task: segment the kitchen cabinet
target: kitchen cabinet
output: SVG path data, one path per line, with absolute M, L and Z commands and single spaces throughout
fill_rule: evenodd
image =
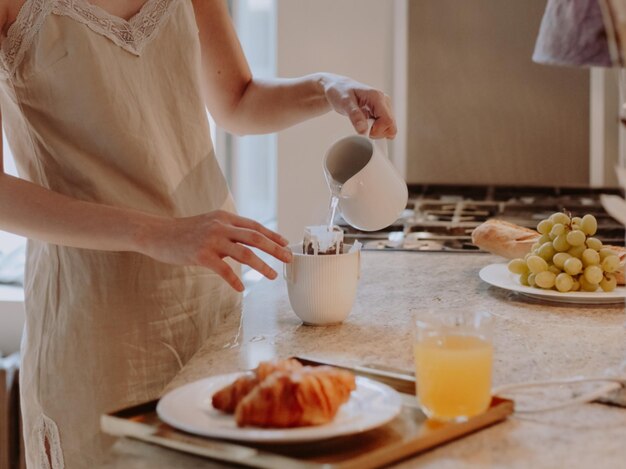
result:
M 591 94 L 590 69 L 541 65 L 531 62 L 534 46 L 546 2 L 542 0 L 474 0 L 466 2 L 451 0 L 412 0 L 408 2 L 407 155 L 407 181 L 417 183 L 573 185 L 585 185 L 590 183 L 590 148 Z M 615 95 L 614 107 L 606 110 L 613 116 L 595 115 L 593 125 L 617 126 L 618 99 Z M 613 141 L 605 143 L 601 150 L 617 152 L 617 135 L 614 131 Z M 596 128 L 596 134 L 604 131 Z
M 7 355 L 19 350 L 22 332 L 25 320 L 24 303 L 24 292 L 22 287 L 6 285 L 0 285 L 0 356 L 3 354 Z
M 25 466 L 23 462 L 23 450 L 21 434 L 19 411 L 19 393 L 18 384 L 19 356 L 16 354 L 3 358 L 0 354 L 0 469 L 17 469 Z

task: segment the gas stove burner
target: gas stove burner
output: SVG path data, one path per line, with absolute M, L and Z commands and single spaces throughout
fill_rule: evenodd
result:
M 479 251 L 479 249 L 470 242 L 461 242 L 457 240 L 416 240 L 410 241 L 406 240 L 403 244 L 399 245 L 390 242 L 382 241 L 372 241 L 365 243 L 363 249 L 368 250 L 382 250 L 405 251 L 434 251 L 457 252 L 466 252 Z
M 375 232 L 362 232 L 350 227 L 339 219 L 338 224 L 345 230 L 345 240 L 358 239 L 364 242 L 364 249 L 379 250 L 468 252 L 483 252 L 471 243 L 471 232 L 477 226 L 492 217 L 534 229 L 539 221 L 558 211 L 570 212 L 576 216 L 592 213 L 598 221 L 598 237 L 604 244 L 624 245 L 625 237 L 624 227 L 606 213 L 600 202 L 600 194 L 624 194 L 619 188 L 590 188 L 467 186 L 445 185 L 410 185 L 407 208 L 395 223 L 383 230 Z

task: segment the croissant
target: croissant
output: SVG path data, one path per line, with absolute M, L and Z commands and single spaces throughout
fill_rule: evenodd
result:
M 217 409 L 227 413 L 234 413 L 237 406 L 241 400 L 261 382 L 274 372 L 279 371 L 287 371 L 297 370 L 302 368 L 302 364 L 298 361 L 294 359 L 287 359 L 285 360 L 271 361 L 261 362 L 255 370 L 246 373 L 229 385 L 216 392 L 212 397 L 212 405 Z
M 282 428 L 324 424 L 332 420 L 335 416 L 340 406 L 348 400 L 351 392 L 355 389 L 355 378 L 351 373 L 325 366 L 318 367 L 306 367 L 294 372 L 275 372 L 250 392 L 239 404 L 236 409 L 235 416 L 236 421 L 239 426 L 246 426 L 273 427 Z

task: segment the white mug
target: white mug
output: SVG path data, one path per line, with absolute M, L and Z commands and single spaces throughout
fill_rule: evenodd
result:
M 339 197 L 339 209 L 346 222 L 355 228 L 365 231 L 373 231 L 385 228 L 398 219 L 406 206 L 408 198 L 408 191 L 406 183 L 386 155 L 386 140 L 373 140 L 357 135 L 342 138 L 331 146 L 324 159 L 324 170 L 328 184 L 333 194 Z
M 293 253 L 293 259 L 291 263 L 285 264 L 283 274 L 287 284 L 289 300 L 296 315 L 307 325 L 331 325 L 343 322 L 351 311 L 356 295 L 358 281 L 360 277 L 360 250 L 348 252 L 351 246 L 345 244 L 343 253 L 339 254 L 317 255 L 306 255 L 302 253 L 302 245 L 289 246 Z

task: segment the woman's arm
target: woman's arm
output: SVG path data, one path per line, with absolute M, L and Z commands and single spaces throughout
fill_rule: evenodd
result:
M 157 216 L 139 211 L 77 200 L 49 190 L 35 184 L 4 173 L 0 139 L 0 229 L 30 238 L 54 244 L 80 248 L 110 251 L 133 251 L 141 253 L 163 262 L 180 265 L 198 265 L 207 267 L 220 275 L 237 290 L 242 291 L 244 286 L 223 258 L 230 257 L 253 268 L 269 278 L 276 278 L 278 274 L 244 245 L 256 247 L 283 261 L 291 260 L 291 254 L 284 246 L 288 243 L 282 237 L 251 220 L 222 211 L 215 211 L 199 216 L 184 218 L 173 218 Z
M 393 138 L 397 132 L 388 97 L 382 92 L 348 78 L 326 73 L 320 73 L 294 79 L 257 80 L 253 77 L 235 32 L 224 0 L 193 0 L 202 49 L 202 59 L 205 101 L 210 111 L 220 126 L 236 134 L 265 133 L 274 132 L 327 112 L 332 109 L 348 117 L 357 131 L 364 134 L 368 129 L 367 118 L 375 119 L 370 136 Z

